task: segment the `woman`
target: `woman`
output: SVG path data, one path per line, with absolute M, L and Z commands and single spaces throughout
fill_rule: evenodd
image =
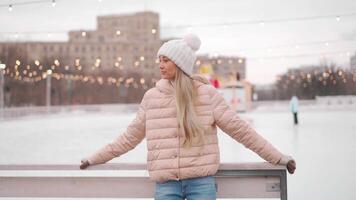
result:
M 188 199 L 207 200 L 216 199 L 216 191 L 214 174 L 218 171 L 220 161 L 217 132 L 217 126 L 234 139 L 253 151 L 270 163 L 286 165 L 289 173 L 294 173 L 295 163 L 291 157 L 282 154 L 262 137 L 255 132 L 249 125 L 238 117 L 235 111 L 230 108 L 223 98 L 213 86 L 209 85 L 207 80 L 197 76 L 192 76 L 193 68 L 196 58 L 195 52 L 200 48 L 200 39 L 195 35 L 191 34 L 181 39 L 168 41 L 162 45 L 157 54 L 160 61 L 159 67 L 162 79 L 157 82 L 155 87 L 146 92 L 139 107 L 136 117 L 130 124 L 124 133 L 89 157 L 82 160 L 81 170 L 90 165 L 105 163 L 112 159 L 121 155 L 134 148 L 146 137 L 147 141 L 147 166 L 150 179 L 156 182 L 155 200 Z

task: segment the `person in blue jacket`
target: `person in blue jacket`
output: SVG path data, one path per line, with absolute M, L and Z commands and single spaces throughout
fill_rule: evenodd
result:
M 297 96 L 293 95 L 290 101 L 290 105 L 291 111 L 294 117 L 294 124 L 297 125 L 298 123 L 298 100 Z

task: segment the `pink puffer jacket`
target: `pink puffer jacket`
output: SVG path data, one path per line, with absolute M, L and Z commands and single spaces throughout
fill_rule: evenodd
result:
M 135 119 L 130 124 L 125 132 L 117 137 L 114 141 L 108 144 L 89 157 L 88 160 L 91 165 L 104 163 L 127 152 L 136 147 L 146 136 L 148 153 L 147 156 L 147 167 L 151 181 L 162 182 L 169 180 L 175 180 L 213 175 L 218 171 L 220 159 L 217 132 L 217 126 L 234 139 L 253 151 L 270 163 L 277 164 L 284 156 L 266 140 L 258 134 L 244 121 L 239 118 L 235 111 L 230 108 L 222 97 L 215 88 L 210 85 L 205 84 L 198 81 L 194 81 L 198 91 L 198 100 L 195 104 L 196 112 L 198 116 L 205 128 L 205 138 L 204 145 L 194 145 L 190 148 L 183 148 L 184 135 L 177 135 L 176 102 L 174 94 L 174 88 L 167 79 L 162 79 L 157 82 L 155 87 L 146 92 L 140 105 Z

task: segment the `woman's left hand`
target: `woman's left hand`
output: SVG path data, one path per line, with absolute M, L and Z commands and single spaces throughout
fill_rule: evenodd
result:
M 293 160 L 289 160 L 287 164 L 287 169 L 290 174 L 293 174 L 296 168 L 296 162 Z

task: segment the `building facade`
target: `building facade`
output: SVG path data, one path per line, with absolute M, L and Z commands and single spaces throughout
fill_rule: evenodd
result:
M 0 43 L 0 59 L 5 60 L 12 60 L 12 62 L 19 60 L 23 63 L 33 65 L 37 60 L 37 63 L 52 64 L 56 61 L 61 66 L 66 66 L 70 68 L 78 68 L 86 72 L 104 71 L 108 69 L 116 68 L 125 72 L 136 71 L 141 73 L 158 74 L 158 70 L 152 70 L 156 65 L 156 53 L 161 44 L 159 22 L 159 14 L 152 12 L 141 12 L 133 14 L 101 16 L 97 17 L 97 26 L 96 30 L 78 30 L 69 32 L 69 40 L 65 42 L 10 42 Z M 15 65 L 15 63 L 9 63 L 9 67 Z

